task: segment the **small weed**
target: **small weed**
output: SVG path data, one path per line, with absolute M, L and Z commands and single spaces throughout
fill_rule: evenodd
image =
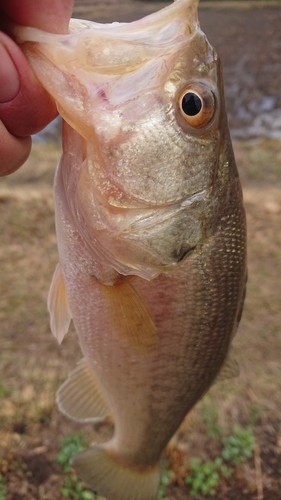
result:
M 5 500 L 6 496 L 6 489 L 4 479 L 2 475 L 0 473 L 0 500 Z
M 92 491 L 84 487 L 83 483 L 80 482 L 78 477 L 74 473 L 65 478 L 64 482 L 64 486 L 61 488 L 61 492 L 64 497 L 69 499 L 80 500 L 97 500 L 98 498 L 96 494 Z
M 255 444 L 253 430 L 251 426 L 243 428 L 238 425 L 234 426 L 233 434 L 223 439 L 224 446 L 220 456 L 211 461 L 211 460 L 204 462 L 199 458 L 194 458 L 190 460 L 190 467 L 191 471 L 189 476 L 184 481 L 192 487 L 190 493 L 192 497 L 198 493 L 214 496 L 216 492 L 221 476 L 227 478 L 231 476 L 233 472 L 233 468 L 228 466 L 230 464 L 237 465 L 247 460 L 252 457 Z
M 61 488 L 61 492 L 64 497 L 75 500 L 99 500 L 99 497 L 92 491 L 86 488 L 73 471 L 70 464 L 70 460 L 73 455 L 83 450 L 87 445 L 84 433 L 80 431 L 79 433 L 68 435 L 63 439 L 58 455 L 57 453 L 56 461 L 62 465 L 64 474 L 65 474 L 63 487 Z
M 228 477 L 232 474 L 232 470 L 227 467 L 223 462 L 222 457 L 218 457 L 212 461 L 211 460 L 204 462 L 199 458 L 194 458 L 190 460 L 191 474 L 186 478 L 185 482 L 191 486 L 191 490 L 190 494 L 193 496 L 198 493 L 202 493 L 204 495 L 209 495 L 214 496 L 216 493 L 216 489 L 219 483 L 220 475 L 225 475 L 223 476 Z
M 166 469 L 164 469 L 160 480 L 160 484 L 159 486 L 157 500 L 161 500 L 165 497 L 166 491 L 167 486 L 169 485 L 171 480 L 172 472 Z
M 233 434 L 229 436 L 224 439 L 224 448 L 222 454 L 223 459 L 227 462 L 231 461 L 235 466 L 243 462 L 252 457 L 255 445 L 255 441 L 253 432 L 252 427 L 243 428 L 235 424 Z
M 80 432 L 75 434 L 71 434 L 65 437 L 62 441 L 59 452 L 56 458 L 56 461 L 63 466 L 63 470 L 66 474 L 71 470 L 70 461 L 71 457 L 75 454 L 81 451 L 86 447 L 87 443 L 86 442 L 84 432 Z

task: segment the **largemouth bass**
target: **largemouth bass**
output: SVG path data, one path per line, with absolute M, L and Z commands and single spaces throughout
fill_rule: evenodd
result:
M 76 455 L 72 463 L 83 480 L 108 500 L 153 500 L 157 497 L 162 452 L 188 412 L 209 388 L 221 370 L 232 371 L 227 354 L 241 316 L 246 280 L 246 228 L 241 189 L 231 143 L 225 109 L 220 61 L 199 26 L 197 15 L 198 0 L 178 0 L 162 10 L 132 23 L 99 24 L 71 19 L 69 35 L 54 35 L 30 28 L 18 28 L 17 35 L 38 78 L 55 99 L 63 120 L 63 154 L 55 176 L 56 225 L 59 254 L 59 263 L 53 278 L 48 301 L 53 333 L 61 343 L 72 317 L 84 357 L 59 390 L 57 397 L 58 405 L 63 413 L 80 422 L 98 422 L 111 415 L 114 422 L 113 438 Z

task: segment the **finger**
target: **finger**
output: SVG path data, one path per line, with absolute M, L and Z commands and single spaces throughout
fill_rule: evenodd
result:
M 19 138 L 14 136 L 9 133 L 2 122 L 0 122 L 0 149 L 1 153 L 0 158 L 0 176 L 8 175 L 16 170 L 25 162 L 29 155 L 31 147 L 31 137 Z
M 31 26 L 54 33 L 68 33 L 68 28 L 69 20 L 71 16 L 73 7 L 73 0 L 37 0 L 36 2 L 33 0 L 1 0 L 1 10 L 14 22 L 26 26 Z
M 56 106 L 53 100 L 41 85 L 34 74 L 19 47 L 8 37 L 4 34 L 0 32 L 0 118 L 9 132 L 14 135 L 20 137 L 25 137 L 30 135 L 36 133 L 47 125 L 57 114 Z

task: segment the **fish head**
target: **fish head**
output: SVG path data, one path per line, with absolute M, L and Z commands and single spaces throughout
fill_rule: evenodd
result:
M 74 157 L 72 129 L 83 138 L 83 157 L 78 168 L 65 167 L 65 190 L 75 194 L 70 201 L 74 214 L 80 213 L 80 229 L 90 245 L 94 235 L 95 251 L 121 274 L 136 274 L 149 279 L 160 273 L 171 269 L 193 250 L 202 245 L 213 229 L 210 221 L 211 205 L 214 201 L 213 190 L 218 175 L 222 142 L 227 134 L 227 123 L 223 100 L 223 90 L 219 58 L 200 29 L 197 17 L 198 0 L 178 0 L 162 10 L 133 23 L 98 24 L 86 21 L 71 20 L 69 36 L 40 34 L 35 30 L 26 35 L 30 42 L 27 47 L 27 53 L 42 83 L 56 99 L 60 113 L 71 128 L 66 128 L 65 150 Z
M 141 40 L 135 54 L 136 44 L 129 43 L 130 53 L 115 69 L 110 59 L 107 78 L 96 78 L 96 87 L 88 90 L 92 93 L 93 135 L 88 156 L 91 160 L 93 175 L 96 183 L 102 184 L 102 179 L 109 181 L 112 191 L 102 193 L 112 205 L 125 207 L 156 206 L 160 207 L 178 203 L 211 185 L 217 165 L 217 148 L 219 136 L 220 104 L 220 83 L 218 79 L 218 58 L 197 25 L 187 25 L 188 33 L 184 32 L 185 24 L 175 20 L 169 38 L 164 26 L 162 36 L 157 44 L 152 36 L 150 46 Z M 184 34 L 180 35 L 180 26 Z M 113 46 L 110 52 L 112 58 Z

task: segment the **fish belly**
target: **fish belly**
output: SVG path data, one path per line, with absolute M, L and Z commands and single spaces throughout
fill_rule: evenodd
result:
M 238 182 L 233 182 L 231 205 L 222 211 L 218 220 L 218 230 L 205 244 L 170 273 L 160 275 L 150 282 L 137 277 L 128 277 L 131 289 L 136 291 L 148 308 L 156 329 L 157 342 L 146 352 L 119 334 L 125 313 L 120 306 L 119 314 L 111 315 L 111 307 L 115 307 L 104 291 L 104 287 L 96 277 L 94 271 L 97 264 L 85 242 L 81 238 L 73 224 L 63 192 L 61 169 L 59 169 L 56 182 L 56 213 L 60 260 L 66 284 L 70 307 L 82 350 L 108 402 L 113 414 L 115 430 L 111 449 L 122 457 L 122 461 L 139 466 L 155 464 L 159 459 L 164 448 L 189 410 L 211 385 L 222 365 L 228 350 L 231 339 L 237 327 L 237 320 L 241 306 L 245 277 L 245 251 L 244 212 L 241 201 L 241 192 Z M 105 275 L 118 279 L 115 271 L 103 268 Z M 112 285 L 112 294 L 120 294 L 120 287 Z M 125 334 L 134 336 L 134 331 Z

